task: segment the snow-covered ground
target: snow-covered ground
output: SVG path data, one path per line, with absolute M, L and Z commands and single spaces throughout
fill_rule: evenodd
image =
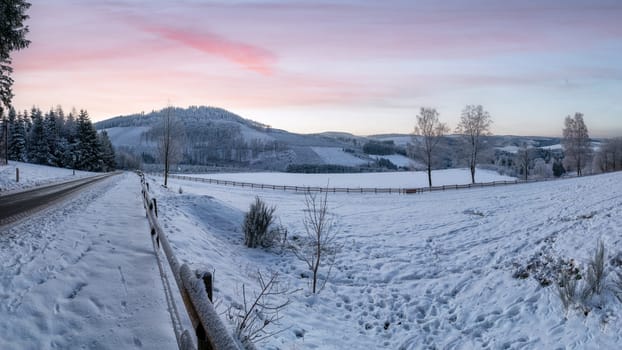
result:
M 334 147 L 310 147 L 326 164 L 333 164 L 347 166 L 357 166 L 368 163 L 364 160 L 355 156 L 350 153 L 346 152 L 341 148 Z
M 540 147 L 541 149 L 548 150 L 562 150 L 563 148 L 564 147 L 560 144 L 555 144 L 555 145 Z
M 9 228 L 0 228 L 0 349 L 129 349 L 133 348 L 172 349 L 177 346 L 173 332 L 151 243 L 148 226 L 142 205 L 139 180 L 136 175 L 129 173 L 107 179 L 58 206 L 36 214 L 28 220 Z
M 376 348 L 399 349 L 443 348 L 452 349 L 617 349 L 622 342 L 621 303 L 614 298 L 611 289 L 614 267 L 607 265 L 608 281 L 601 303 L 592 303 L 589 314 L 573 309 L 565 313 L 554 286 L 543 287 L 534 278 L 518 279 L 513 277 L 519 266 L 525 266 L 531 259 L 574 259 L 584 271 L 598 239 L 603 239 L 607 250 L 607 262 L 621 250 L 622 204 L 622 173 L 551 182 L 413 195 L 363 195 L 331 194 L 328 198 L 330 209 L 337 219 L 340 250 L 330 280 L 320 295 L 310 296 L 307 267 L 287 251 L 244 248 L 241 229 L 244 213 L 257 195 L 277 208 L 278 221 L 288 228 L 290 238 L 303 232 L 303 194 L 221 186 L 169 179 L 171 191 L 157 187 L 161 213 L 172 243 L 183 259 L 211 266 L 215 271 L 215 296 L 221 310 L 241 301 L 242 284 L 249 291 L 258 289 L 253 277 L 257 270 L 278 272 L 283 283 L 289 287 L 291 304 L 284 310 L 282 324 L 271 329 L 286 329 L 259 347 L 270 349 L 363 349 Z
M 187 176 L 271 185 L 304 186 L 337 187 L 360 188 L 418 188 L 428 186 L 427 172 L 420 171 L 416 172 L 402 172 L 359 173 L 353 174 L 306 174 L 273 172 L 263 173 L 229 173 L 207 174 L 183 174 Z M 438 186 L 446 185 L 465 184 L 471 183 L 471 177 L 469 169 L 449 169 L 432 171 L 433 185 Z M 516 178 L 501 175 L 493 171 L 477 169 L 476 174 L 476 182 L 512 181 Z
M 496 147 L 496 149 L 502 151 L 514 154 L 518 153 L 519 149 L 521 149 L 517 146 L 511 145 L 507 146 L 501 147 Z M 545 149 L 544 146 L 543 149 Z
M 0 192 L 4 191 L 22 189 L 49 183 L 54 182 L 75 179 L 91 175 L 94 175 L 94 173 L 82 171 L 75 171 L 75 175 L 73 175 L 73 170 L 69 169 L 54 167 L 38 165 L 13 161 L 9 161 L 9 164 L 5 166 L 0 166 Z M 19 182 L 16 182 L 16 168 L 19 168 Z
M 278 221 L 289 230 L 289 238 L 303 234 L 304 194 L 222 186 L 170 179 L 169 190 L 156 185 L 162 178 L 152 178 L 152 190 L 159 201 L 160 220 L 181 261 L 214 269 L 216 306 L 224 314 L 229 305 L 241 303 L 242 285 L 249 296 L 258 286 L 254 277 L 258 271 L 278 273 L 292 303 L 284 310 L 281 324 L 270 329 L 284 331 L 260 344 L 259 349 L 410 349 L 433 348 L 462 349 L 617 349 L 622 341 L 622 304 L 612 294 L 616 272 L 622 272 L 622 238 L 622 172 L 560 181 L 412 195 L 378 194 L 329 194 L 329 207 L 336 220 L 340 249 L 328 283 L 319 295 L 310 295 L 307 267 L 285 248 L 251 249 L 244 247 L 241 226 L 245 212 L 256 195 L 277 208 Z M 142 207 L 138 177 L 129 173 L 105 180 L 77 196 L 12 227 L 0 229 L 0 349 L 81 348 L 175 348 L 176 345 Z M 603 295 L 588 302 L 589 312 L 572 308 L 565 313 L 554 286 L 542 286 L 532 275 L 524 279 L 513 278 L 516 272 L 530 263 L 574 259 L 584 272 L 599 238 L 605 242 L 608 278 Z M 380 180 L 398 184 L 403 173 L 345 175 L 343 185 L 380 186 L 372 175 L 394 176 Z M 297 185 L 319 181 L 314 175 L 281 174 Z M 458 173 L 448 174 L 449 183 L 458 183 Z M 275 173 L 261 175 L 275 183 Z M 536 265 L 545 270 L 554 263 Z

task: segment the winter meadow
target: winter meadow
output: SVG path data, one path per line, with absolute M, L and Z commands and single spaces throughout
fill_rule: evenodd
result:
M 619 36 L 610 36 L 622 7 L 608 1 L 534 4 L 458 1 L 445 4 L 349 1 L 326 2 L 242 1 L 232 4 L 214 1 L 172 2 L 89 1 L 83 3 L 6 0 L 0 6 L 0 196 L 0 349 L 618 349 L 622 343 L 622 132 L 619 102 Z M 50 19 L 56 13 L 72 13 L 62 25 Z

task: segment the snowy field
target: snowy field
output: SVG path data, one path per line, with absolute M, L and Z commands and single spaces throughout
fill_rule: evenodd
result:
M 369 162 L 357 157 L 350 153 L 346 152 L 341 148 L 334 147 L 310 147 L 326 164 L 334 164 L 346 166 L 358 166 Z
M 9 161 L 9 164 L 0 166 L 0 192 L 11 190 L 15 190 L 22 189 L 59 181 L 70 180 L 91 175 L 94 175 L 94 173 L 82 171 L 75 171 L 75 176 L 71 169 L 52 167 L 32 164 L 12 161 Z M 16 168 L 19 168 L 20 181 L 16 183 Z
M 360 188 L 419 188 L 428 186 L 427 172 L 420 171 L 416 172 L 398 172 L 361 173 L 351 174 L 306 174 L 273 172 L 259 173 L 228 173 L 206 174 L 182 174 L 186 176 L 271 185 L 302 186 L 337 187 Z M 432 180 L 434 186 L 465 184 L 471 183 L 471 177 L 469 169 L 447 169 L 432 171 Z M 476 173 L 476 182 L 511 181 L 517 180 L 515 178 L 501 175 L 493 171 L 478 169 Z
M 330 280 L 320 295 L 310 295 L 307 267 L 288 251 L 275 248 L 269 250 L 244 248 L 241 227 L 244 214 L 256 195 L 277 208 L 278 221 L 289 229 L 289 237 L 302 234 L 303 194 L 255 190 L 172 180 L 168 191 L 156 186 L 164 225 L 175 248 L 184 260 L 212 267 L 215 271 L 215 297 L 221 311 L 241 300 L 242 284 L 248 290 L 259 288 L 253 278 L 257 270 L 278 272 L 283 283 L 289 287 L 291 304 L 284 310 L 282 324 L 271 329 L 284 331 L 262 343 L 260 348 L 275 349 L 433 349 L 617 349 L 622 342 L 621 304 L 610 289 L 615 269 L 608 264 L 609 281 L 600 301 L 592 301 L 587 316 L 572 307 L 566 314 L 553 286 L 543 287 L 535 278 L 518 279 L 513 277 L 518 268 L 535 259 L 574 259 L 584 272 L 599 239 L 604 240 L 608 260 L 622 250 L 622 173 L 559 181 L 413 195 L 366 195 L 330 194 L 329 205 L 338 222 L 339 243 L 343 244 Z M 316 184 L 313 176 L 309 176 L 305 183 Z M 279 174 L 270 174 L 272 184 Z M 331 185 L 346 185 L 331 179 Z M 264 182 L 247 178 L 237 178 L 245 181 Z
M 622 239 L 622 172 L 550 182 L 410 195 L 378 194 L 329 194 L 329 206 L 336 219 L 340 250 L 329 281 L 319 295 L 309 294 L 309 271 L 287 248 L 251 249 L 244 247 L 241 226 L 244 214 L 256 195 L 277 208 L 278 222 L 288 228 L 290 238 L 303 233 L 304 194 L 297 193 L 230 187 L 170 179 L 169 190 L 157 185 L 161 178 L 152 178 L 152 192 L 158 198 L 162 225 L 182 262 L 214 269 L 216 306 L 225 316 L 228 306 L 241 302 L 242 285 L 248 293 L 258 288 L 254 277 L 259 269 L 266 274 L 277 271 L 292 303 L 283 311 L 281 323 L 270 330 L 282 332 L 257 345 L 264 349 L 617 349 L 622 341 L 622 305 L 613 295 L 614 272 L 622 272 Z M 141 203 L 139 178 L 128 172 L 90 187 L 87 191 L 14 226 L 0 229 L 0 349 L 43 349 L 92 348 L 103 349 L 176 348 L 175 341 Z M 588 313 L 574 308 L 565 312 L 553 286 L 542 286 L 533 275 L 521 280 L 513 277 L 519 269 L 534 261 L 575 260 L 583 272 L 599 238 L 605 242 L 608 279 L 601 297 L 590 300 Z M 372 180 L 351 179 L 349 184 L 369 184 Z M 397 178 L 405 173 L 391 173 Z

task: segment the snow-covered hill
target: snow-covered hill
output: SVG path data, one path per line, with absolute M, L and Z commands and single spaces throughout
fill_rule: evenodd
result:
M 212 107 L 190 107 L 185 109 L 173 108 L 171 114 L 180 122 L 183 133 L 175 138 L 181 141 L 184 155 L 181 164 L 192 165 L 208 165 L 231 166 L 242 168 L 284 171 L 290 164 L 299 165 L 336 165 L 348 167 L 375 167 L 375 160 L 379 157 L 388 159 L 396 166 L 406 168 L 411 167 L 411 160 L 404 156 L 412 149 L 413 138 L 412 134 L 395 134 L 375 135 L 364 137 L 342 132 L 326 132 L 315 134 L 298 134 L 278 129 L 247 119 L 223 109 Z M 157 142 L 160 131 L 158 126 L 166 110 L 162 110 L 112 118 L 95 124 L 98 129 L 107 131 L 112 142 L 119 152 L 132 154 L 140 158 L 147 164 L 157 162 Z M 503 136 L 487 137 L 487 142 L 491 147 L 513 153 L 522 145 L 526 143 L 537 147 L 546 147 L 560 143 L 559 138 Z M 450 167 L 463 166 L 459 136 L 449 135 L 440 146 L 442 157 L 438 167 Z M 377 153 L 365 149 L 365 145 L 375 142 L 389 148 Z M 421 168 L 420 164 L 415 163 L 415 168 Z

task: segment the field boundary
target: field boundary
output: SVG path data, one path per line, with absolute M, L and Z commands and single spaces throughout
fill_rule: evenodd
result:
M 192 177 L 183 175 L 169 174 L 169 178 L 190 181 L 213 184 L 255 189 L 266 189 L 283 191 L 304 192 L 318 192 L 341 193 L 394 194 L 411 194 L 451 190 L 474 188 L 491 187 L 536 182 L 558 180 L 556 179 L 534 179 L 530 180 L 498 181 L 482 183 L 455 185 L 447 185 L 427 187 L 409 188 L 366 188 L 362 187 L 358 188 L 336 187 L 303 186 L 275 185 L 262 184 L 207 178 Z
M 412 194 L 452 190 L 492 187 L 541 182 L 557 181 L 568 179 L 577 178 L 577 175 L 568 175 L 557 178 L 546 178 L 522 180 L 522 179 L 498 181 L 469 184 L 444 185 L 440 186 L 409 188 L 369 188 L 359 187 L 355 188 L 337 187 L 301 186 L 279 185 L 259 184 L 255 183 L 194 177 L 183 175 L 169 174 L 169 178 L 190 181 L 213 184 L 255 189 L 266 189 L 282 191 L 305 192 L 316 192 L 341 193 L 394 194 Z M 584 177 L 596 176 L 610 173 L 610 172 L 605 173 L 581 175 Z M 161 172 L 153 175 L 164 176 Z

